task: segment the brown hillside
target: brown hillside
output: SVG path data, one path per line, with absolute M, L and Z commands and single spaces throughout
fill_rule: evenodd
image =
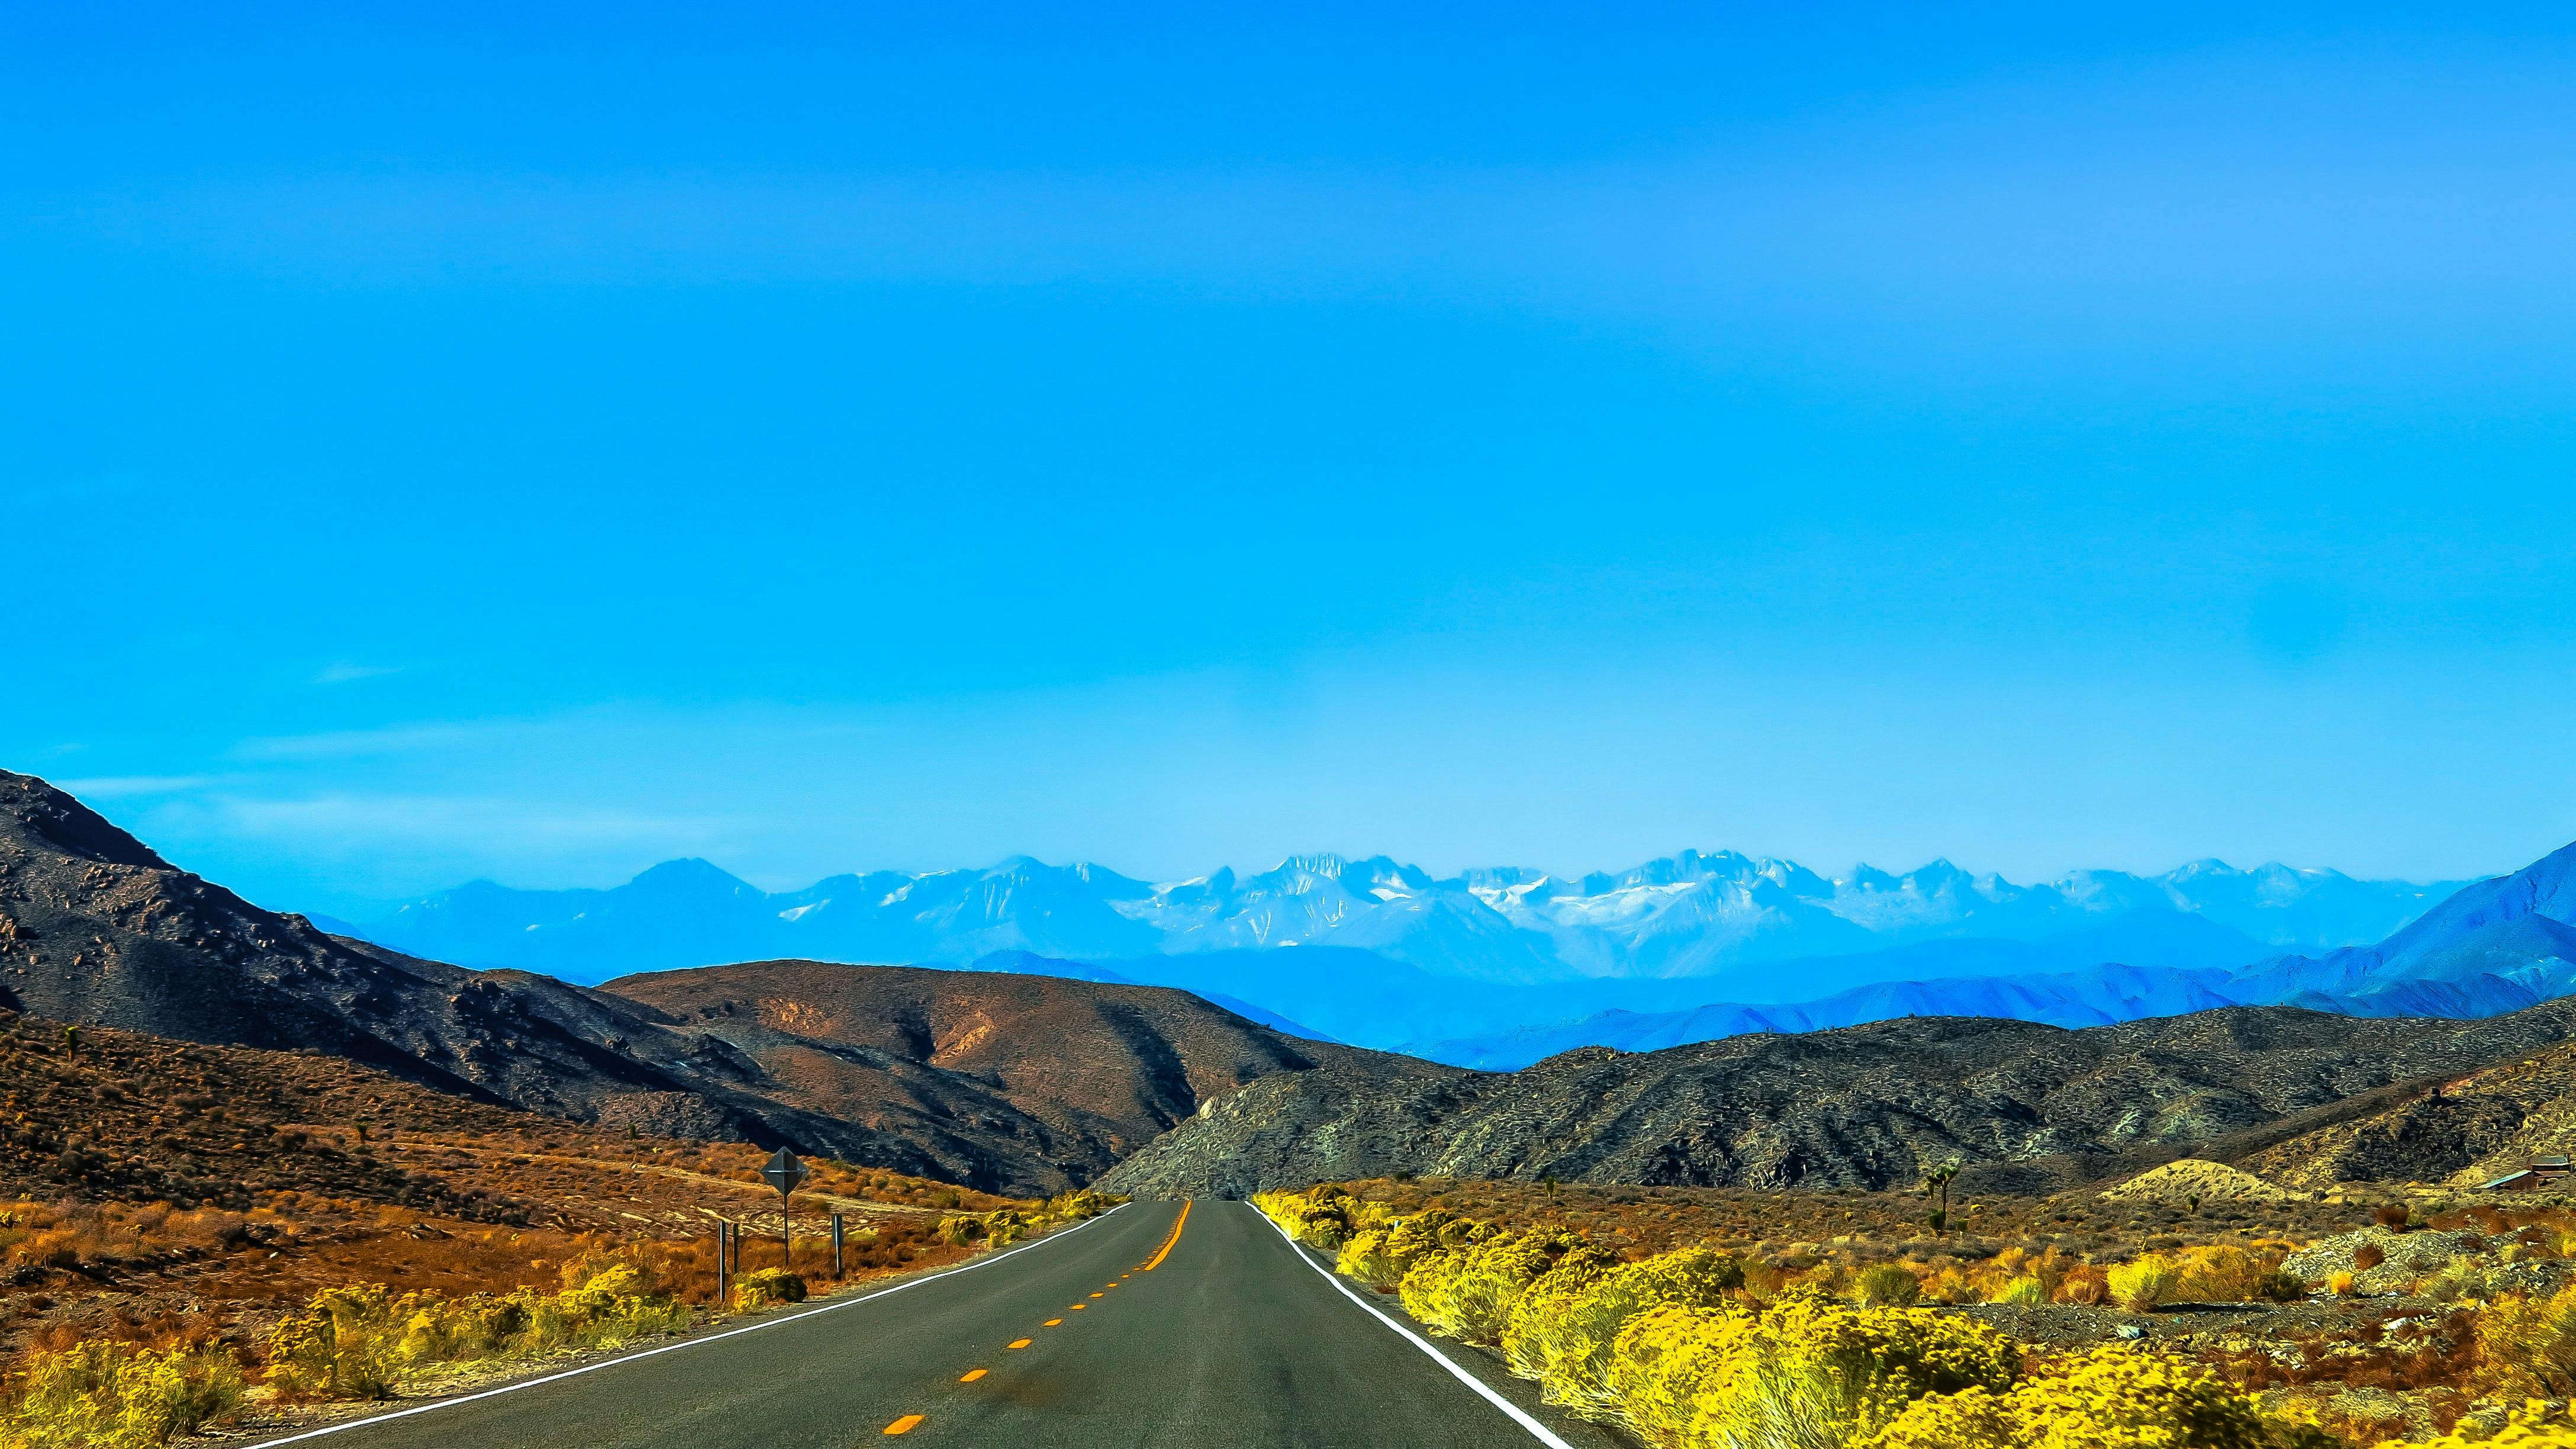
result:
M 2445 1081 L 2431 1082 L 2370 1114 L 2302 1134 L 2243 1161 L 2241 1165 L 2290 1186 L 2323 1187 L 2339 1182 L 2452 1180 L 2457 1185 L 2474 1185 L 2524 1165 L 2536 1153 L 2567 1153 L 2576 1138 L 2576 1045 L 2561 1045 Z
M 615 995 L 520 972 L 467 970 L 324 934 L 299 917 L 268 912 L 167 862 L 76 800 L 33 777 L 0 772 L 0 1008 L 200 1043 L 323 1053 L 368 1065 L 437 1090 L 622 1130 L 778 1145 L 995 1190 L 1052 1191 L 1083 1183 L 1217 1093 L 1267 1073 L 1390 1057 L 1295 1041 L 1178 991 L 971 973 L 777 963 L 626 979 Z
M 2490 1021 L 2363 1020 L 2286 1008 L 2236 1008 L 2080 1030 L 1989 1019 L 1907 1019 L 1802 1035 L 1753 1035 L 1635 1055 L 1587 1047 L 1512 1074 L 1455 1073 L 1396 1079 L 1343 1070 L 1258 1081 L 1168 1134 L 1103 1181 L 1108 1190 L 1132 1194 L 1225 1191 L 1395 1173 L 1755 1187 L 1909 1185 L 1929 1167 L 1956 1160 L 1980 1175 L 1979 1191 L 2047 1191 L 2145 1170 L 2201 1142 L 2244 1141 L 2283 1119 L 2433 1072 L 2460 1072 L 2564 1038 L 2576 1004 L 2560 1002 Z
M 1386 1055 L 1286 1037 L 1181 991 L 1046 977 L 794 961 L 774 961 L 631 976 L 601 988 L 675 1031 L 713 1038 L 759 1064 L 766 1093 L 797 1108 L 924 1143 L 952 1179 L 980 1183 L 1013 1176 L 1002 1164 L 1044 1162 L 1057 1169 L 1028 1181 L 1049 1190 L 1095 1177 L 1214 1098 L 1262 1077 L 1332 1065 L 1403 1077 L 1419 1065 Z

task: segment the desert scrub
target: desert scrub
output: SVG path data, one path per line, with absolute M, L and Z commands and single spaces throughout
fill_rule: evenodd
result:
M 2545 1297 L 2508 1296 L 2486 1306 L 2476 1319 L 2477 1386 L 2487 1393 L 2514 1398 L 2531 1397 L 2565 1398 L 2576 1394 L 2576 1284 Z
M 942 1219 L 937 1232 L 941 1240 L 957 1247 L 981 1243 L 989 1247 L 1001 1247 L 1044 1229 L 1094 1217 L 1125 1200 L 1078 1189 L 1026 1206 L 1000 1208 L 977 1214 L 965 1214 Z
M 1499 1233 L 1499 1228 L 1435 1208 L 1385 1221 L 1384 1225 L 1356 1232 L 1337 1257 L 1337 1271 L 1384 1286 L 1394 1286 L 1426 1258 L 1479 1244 Z
M 532 1357 L 566 1347 L 606 1346 L 686 1325 L 690 1310 L 654 1288 L 634 1265 L 584 1260 L 563 1269 L 567 1287 L 554 1294 L 524 1288 L 505 1296 L 480 1294 L 458 1299 L 425 1292 L 394 1297 L 383 1284 L 350 1285 L 320 1292 L 305 1310 L 279 1323 L 269 1339 L 268 1381 L 289 1400 L 382 1399 L 404 1382 L 441 1365 Z
M 1501 1345 L 1514 1372 L 1539 1380 L 1547 1400 L 1594 1414 L 1614 1414 L 1618 1405 L 1604 1378 L 1617 1336 L 1630 1320 L 1655 1307 L 1723 1309 L 1744 1285 L 1743 1267 L 1733 1256 L 1703 1248 L 1689 1248 L 1603 1269 L 1595 1260 L 1578 1261 L 1563 1278 L 1565 1264 L 1536 1280 L 1509 1314 Z
M 122 1343 L 90 1342 L 32 1358 L 19 1396 L 0 1416 L 0 1449 L 154 1449 L 180 1434 L 193 1431 L 232 1408 L 242 1394 L 243 1378 L 231 1355 L 218 1349 L 157 1352 Z
M 2107 1270 L 2109 1297 L 2131 1311 L 2147 1311 L 2164 1304 L 2182 1302 L 2296 1301 L 2305 1296 L 2305 1285 L 2282 1270 L 2279 1259 L 2223 1244 L 2189 1249 L 2178 1254 L 2148 1253 Z
M 1327 1252 L 1338 1252 L 1353 1229 L 1352 1210 L 1355 1200 L 1337 1188 L 1328 1185 L 1305 1193 L 1274 1191 L 1256 1193 L 1253 1200 L 1256 1207 L 1275 1222 L 1295 1240 Z
M 1923 1295 L 1922 1285 L 1914 1274 L 1895 1264 L 1878 1264 L 1864 1269 L 1854 1277 L 1853 1286 L 1855 1295 L 1862 1304 L 1875 1307 L 1911 1306 Z
M 1670 1449 L 1718 1445 L 1755 1449 L 1838 1449 L 1882 1427 L 1918 1398 L 1970 1389 L 2001 1391 L 2013 1384 L 2022 1358 L 2020 1347 L 1989 1325 L 1924 1309 L 1856 1309 L 1804 1292 L 1754 1312 L 1661 1308 L 1631 1319 L 1618 1335 L 1604 1376 L 1616 1419 L 1651 1444 Z
M 1441 1332 L 1473 1343 L 1492 1345 L 1500 1341 L 1514 1303 L 1575 1243 L 1562 1236 L 1526 1234 L 1495 1236 L 1456 1250 L 1422 1258 L 1404 1277 L 1399 1288 L 1407 1312 Z
M 738 1311 L 778 1304 L 791 1304 L 805 1301 L 809 1295 L 808 1286 L 801 1276 L 779 1269 L 762 1269 L 746 1275 L 734 1289 L 732 1305 Z
M 2565 1408 L 2534 1400 L 2510 1416 L 2505 1425 L 2490 1436 L 2463 1429 L 2426 1441 L 2385 1440 L 2377 1449 L 2468 1449 L 2472 1446 L 2491 1446 L 2495 1449 L 2576 1449 L 2576 1418 Z
M 1858 1441 L 1858 1449 L 2328 1449 L 2337 1442 L 2309 1425 L 2266 1417 L 2252 1399 L 2204 1369 L 2142 1350 L 2109 1347 L 2062 1362 L 1999 1394 L 1988 1384 L 1925 1396 L 1904 1407 L 1881 1430 Z

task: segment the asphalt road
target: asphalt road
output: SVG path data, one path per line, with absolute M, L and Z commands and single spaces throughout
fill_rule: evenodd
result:
M 1456 1350 L 1438 1360 L 1354 1301 L 1246 1203 L 1207 1200 L 1192 1204 L 1142 1202 L 1008 1253 L 867 1301 L 844 1302 L 548 1382 L 433 1406 L 421 1412 L 263 1442 L 344 1449 L 828 1449 L 883 1444 L 1069 1449 L 1331 1446 L 1534 1446 L 1545 1442 L 1445 1366 L 1456 1362 L 1530 1413 L 1531 1394 Z M 1578 1447 L 1610 1442 L 1597 1430 L 1536 1410 L 1547 1431 Z

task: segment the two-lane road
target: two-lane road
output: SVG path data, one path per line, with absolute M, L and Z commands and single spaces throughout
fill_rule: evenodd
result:
M 1194 1204 L 1143 1202 L 960 1270 L 566 1375 L 389 1417 L 265 1441 L 338 1449 L 832 1449 L 884 1444 L 1063 1449 L 1314 1446 L 1535 1446 L 1560 1433 L 1576 1444 L 1608 1442 L 1587 1427 L 1526 1425 L 1337 1286 L 1245 1203 L 1203 1200 Z

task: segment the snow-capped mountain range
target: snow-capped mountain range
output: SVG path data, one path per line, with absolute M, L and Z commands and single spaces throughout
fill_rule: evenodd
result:
M 2196 862 L 2158 877 L 2086 870 L 2049 883 L 2022 885 L 1939 861 L 1899 875 L 1864 867 L 1830 877 L 1785 860 L 1689 850 L 1620 872 L 1568 878 L 1520 868 L 1477 869 L 1444 879 L 1387 857 L 1297 856 L 1250 877 L 1231 871 L 1153 885 L 1087 863 L 1057 866 L 1018 856 L 988 869 L 834 876 L 797 892 L 766 893 L 698 859 L 666 862 L 613 889 L 526 892 L 479 880 L 346 929 L 387 946 L 464 965 L 520 967 L 586 982 L 634 971 L 777 957 L 964 965 L 1003 951 L 1090 962 L 1321 947 L 1350 948 L 1429 976 L 1525 987 L 1634 986 L 1634 999 L 1782 1001 L 1879 981 L 2042 972 L 2110 963 L 2182 969 L 2235 967 L 2287 952 L 2318 952 L 2382 940 L 2456 887 L 2355 879 L 2331 870 Z

